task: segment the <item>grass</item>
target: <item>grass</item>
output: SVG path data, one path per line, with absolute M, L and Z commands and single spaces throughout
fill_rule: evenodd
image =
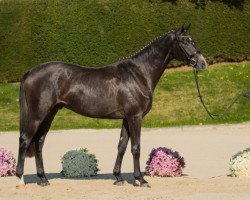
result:
M 250 99 L 242 98 L 238 101 L 229 114 L 224 119 L 216 120 L 210 119 L 203 108 L 198 98 L 192 71 L 180 69 L 181 70 L 166 70 L 159 83 L 154 94 L 153 107 L 151 111 L 145 118 L 143 122 L 143 127 L 164 127 L 184 125 L 210 124 L 235 123 L 250 121 Z M 209 108 L 214 112 L 221 113 L 235 96 L 239 94 L 250 90 L 249 79 L 250 81 L 250 62 L 242 62 L 244 63 L 223 64 L 219 64 L 210 67 L 199 75 L 202 93 Z M 0 131 L 18 130 L 19 118 L 18 96 L 19 92 L 19 84 L 15 83 L 4 83 L 0 85 Z M 121 120 L 107 120 L 87 118 L 74 113 L 66 109 L 60 110 L 52 124 L 52 129 L 67 129 L 94 128 L 98 129 L 103 128 L 117 128 L 121 126 Z

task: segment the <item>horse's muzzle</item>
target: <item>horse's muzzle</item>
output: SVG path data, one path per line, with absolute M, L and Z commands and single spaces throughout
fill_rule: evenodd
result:
M 201 71 L 206 69 L 207 65 L 208 65 L 205 59 L 202 54 L 197 54 L 195 57 L 196 61 L 196 65 L 195 63 L 194 67 L 197 71 Z

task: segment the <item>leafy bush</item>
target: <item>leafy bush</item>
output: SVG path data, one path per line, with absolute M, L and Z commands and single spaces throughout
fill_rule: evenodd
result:
M 250 148 L 248 148 L 244 150 L 240 152 L 231 157 L 229 165 L 231 166 L 229 168 L 232 175 L 237 177 L 242 176 L 250 177 Z
M 16 169 L 16 162 L 14 157 L 12 153 L 12 152 L 9 151 L 3 148 L 0 148 L 0 177 L 5 176 L 10 176 L 15 175 Z
M 152 176 L 156 176 L 167 177 L 165 176 L 172 177 L 177 177 L 182 175 L 182 170 L 185 166 L 184 158 L 180 156 L 178 152 L 174 152 L 170 149 L 164 147 L 160 147 L 156 149 L 152 149 L 151 153 L 149 155 L 149 159 L 146 164 L 147 164 L 146 168 L 145 170 L 147 175 Z
M 83 148 L 81 148 L 79 149 L 71 150 L 67 152 L 66 153 L 62 158 L 62 174 L 67 177 L 80 177 L 85 176 L 83 177 L 88 177 L 96 175 L 98 171 L 99 171 L 97 162 L 98 162 L 94 154 L 92 154 L 88 153 L 88 150 Z

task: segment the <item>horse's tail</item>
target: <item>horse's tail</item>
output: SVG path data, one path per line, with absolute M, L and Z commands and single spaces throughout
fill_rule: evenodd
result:
M 26 98 L 25 92 L 24 83 L 29 73 L 28 71 L 27 73 L 23 74 L 25 75 L 21 78 L 20 87 L 19 97 L 20 109 L 20 136 L 23 136 L 24 134 L 28 134 L 27 131 L 29 120 L 28 112 L 28 108 Z M 26 152 L 26 156 L 31 157 L 33 157 L 35 152 L 35 146 L 34 142 L 32 142 Z

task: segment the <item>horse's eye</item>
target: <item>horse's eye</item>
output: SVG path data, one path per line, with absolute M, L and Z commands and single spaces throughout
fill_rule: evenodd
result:
M 181 37 L 181 42 L 185 44 L 187 44 L 187 38 L 183 37 L 182 39 Z
M 185 42 L 185 38 L 181 37 L 180 40 L 181 42 Z
M 180 39 L 179 39 L 182 43 L 187 45 L 188 44 L 192 42 L 192 39 L 189 37 L 180 37 Z

